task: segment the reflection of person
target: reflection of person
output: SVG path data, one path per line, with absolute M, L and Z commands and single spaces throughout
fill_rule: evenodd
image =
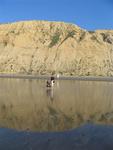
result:
M 53 101 L 53 89 L 47 89 L 46 92 L 47 92 L 47 96 L 50 97 L 51 101 Z
M 47 91 L 46 89 L 47 95 L 47 97 L 48 95 L 53 102 L 53 88 L 55 81 L 55 77 L 53 76 L 51 76 L 49 81 L 48 79 L 46 83 Z

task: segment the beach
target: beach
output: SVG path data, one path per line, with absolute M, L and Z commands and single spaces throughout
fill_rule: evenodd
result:
M 0 109 L 1 116 L 0 119 L 0 150 L 40 150 L 98 150 L 113 150 L 113 131 L 112 120 L 113 116 L 112 107 L 112 81 L 113 81 L 112 77 L 67 77 L 61 76 L 58 78 L 56 78 L 56 82 L 53 91 L 48 94 L 45 88 L 45 81 L 51 77 L 49 76 L 25 75 L 5 74 L 1 74 L 0 77 L 1 92 Z
M 3 150 L 21 150 L 19 149 L 26 150 L 98 150 L 96 149 L 103 150 L 112 150 L 113 148 L 113 126 L 105 126 L 101 125 L 100 127 L 99 125 L 97 126 L 92 124 L 88 124 L 76 129 L 72 130 L 63 132 L 42 132 L 44 133 L 39 132 L 21 131 L 17 131 L 9 129 L 5 129 L 5 128 L 0 129 L 0 149 Z
M 57 75 L 32 75 L 28 74 L 30 75 L 26 74 L 10 74 L 2 73 L 1 75 L 0 73 L 0 78 L 11 78 L 26 79 L 48 79 L 52 76 L 56 77 L 55 78 L 55 79 L 64 80 L 77 80 L 92 81 L 111 81 L 112 82 L 113 81 L 113 77 L 111 76 L 104 76 L 106 77 L 102 76 L 64 76 L 62 75 L 57 78 Z

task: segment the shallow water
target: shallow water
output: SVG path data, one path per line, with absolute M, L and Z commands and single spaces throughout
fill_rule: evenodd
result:
M 109 124 L 109 125 L 113 124 L 113 82 L 86 81 L 64 80 L 56 80 L 54 88 L 50 89 L 46 89 L 46 80 L 11 79 L 0 79 L 0 127 L 10 128 L 20 130 L 43 131 L 62 131 L 78 127 L 84 124 L 90 123 L 99 124 Z

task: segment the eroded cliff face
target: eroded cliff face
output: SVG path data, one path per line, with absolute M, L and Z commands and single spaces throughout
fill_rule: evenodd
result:
M 59 73 L 64 75 L 87 76 L 87 75 L 94 76 L 113 76 L 113 30 L 107 30 L 87 31 L 82 29 L 76 25 L 68 24 L 61 22 L 34 21 L 33 21 L 22 22 L 7 24 L 1 24 L 0 27 L 0 73 L 11 73 L 34 74 L 48 74 L 55 73 L 55 74 Z

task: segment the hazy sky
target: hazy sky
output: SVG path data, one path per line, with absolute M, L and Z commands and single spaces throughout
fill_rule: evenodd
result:
M 40 20 L 59 21 L 70 22 L 78 25 L 83 28 L 90 30 L 99 29 L 113 29 L 113 0 L 0 0 L 0 21 L 1 23 L 18 21 L 23 20 Z

